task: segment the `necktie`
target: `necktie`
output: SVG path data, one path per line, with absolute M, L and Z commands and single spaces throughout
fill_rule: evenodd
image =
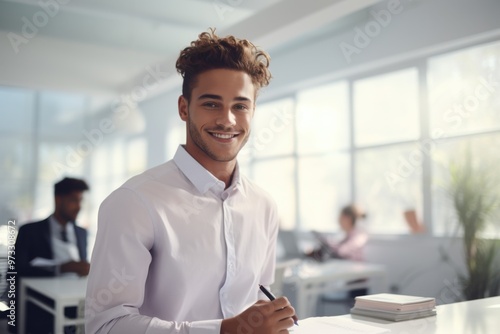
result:
M 64 242 L 68 242 L 67 234 L 66 230 L 66 226 L 64 226 L 66 225 L 62 226 L 61 233 L 61 238 Z

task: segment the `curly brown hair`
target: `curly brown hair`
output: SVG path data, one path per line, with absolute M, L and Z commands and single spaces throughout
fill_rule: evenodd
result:
M 250 76 L 254 85 L 256 92 L 261 88 L 268 85 L 271 79 L 271 74 L 269 70 L 270 56 L 264 51 L 259 49 L 253 44 L 245 39 L 239 39 L 233 36 L 229 36 L 221 38 L 215 34 L 215 29 L 210 29 L 210 31 L 201 33 L 198 37 L 198 40 L 192 41 L 190 45 L 181 51 L 176 63 L 176 68 L 183 78 L 182 95 L 189 101 L 191 97 L 191 92 L 196 81 L 197 76 L 203 72 L 214 69 L 231 69 L 245 72 Z

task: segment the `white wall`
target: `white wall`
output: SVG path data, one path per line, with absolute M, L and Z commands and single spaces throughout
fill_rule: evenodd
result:
M 395 291 L 402 294 L 417 295 L 435 297 L 440 305 L 460 300 L 461 296 L 461 290 L 458 278 L 458 272 L 464 273 L 465 268 L 464 264 L 463 249 L 460 239 L 448 238 L 440 238 L 421 235 L 410 235 L 406 236 L 380 237 L 371 239 L 366 247 L 365 256 L 368 262 L 384 264 L 387 269 L 389 286 Z
M 389 285 L 399 293 L 404 294 L 435 297 L 439 304 L 444 304 L 462 300 L 461 287 L 459 276 L 466 275 L 464 250 L 461 238 L 432 237 L 423 235 L 407 235 L 409 236 L 377 237 L 371 239 L 366 248 L 365 257 L 368 262 L 385 264 L 387 268 Z M 494 270 L 498 274 L 493 279 L 498 282 L 500 278 L 500 254 L 497 253 L 493 263 Z M 498 240 L 495 240 L 497 249 L 500 245 Z

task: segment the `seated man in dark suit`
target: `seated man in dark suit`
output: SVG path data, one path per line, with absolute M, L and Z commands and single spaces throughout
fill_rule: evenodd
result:
M 67 275 L 82 276 L 88 275 L 90 265 L 87 261 L 87 231 L 76 225 L 75 221 L 80 210 L 83 197 L 83 192 L 90 189 L 85 181 L 72 178 L 65 178 L 54 185 L 55 210 L 53 214 L 44 220 L 26 224 L 20 227 L 15 246 L 17 258 L 16 267 L 19 278 L 28 277 L 51 277 Z M 33 305 L 28 305 L 27 311 L 28 325 L 28 333 L 33 332 L 38 334 L 51 332 L 52 317 L 47 317 L 45 312 Z

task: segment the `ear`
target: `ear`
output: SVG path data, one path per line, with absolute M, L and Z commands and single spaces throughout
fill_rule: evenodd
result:
M 57 208 L 62 207 L 62 205 L 63 197 L 59 195 L 55 195 L 57 196 L 54 196 L 54 201 L 56 209 Z
M 187 121 L 188 119 L 188 102 L 181 94 L 178 99 L 178 110 L 180 118 L 184 121 Z

